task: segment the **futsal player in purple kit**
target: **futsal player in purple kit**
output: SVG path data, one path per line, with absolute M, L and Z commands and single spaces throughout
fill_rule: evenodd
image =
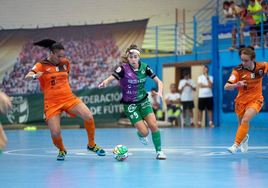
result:
M 163 99 L 162 92 L 163 88 L 163 84 L 161 80 L 156 76 L 150 67 L 146 64 L 140 61 L 140 52 L 136 45 L 131 45 L 126 51 L 126 55 L 122 56 L 123 62 L 122 66 L 118 67 L 112 74 L 99 85 L 99 88 L 104 88 L 115 79 L 119 80 L 122 91 L 123 96 L 120 102 L 123 103 L 124 110 L 131 123 L 138 129 L 137 134 L 139 138 L 144 145 L 148 145 L 148 140 L 149 128 L 152 133 L 152 139 L 155 147 L 156 153 L 156 159 L 166 159 L 165 155 L 161 149 L 161 134 L 156 123 L 156 118 L 154 114 L 150 103 L 148 99 L 148 95 L 144 88 L 146 81 L 146 77 L 148 76 L 156 82 L 158 86 L 158 92 L 153 92 L 157 95 Z

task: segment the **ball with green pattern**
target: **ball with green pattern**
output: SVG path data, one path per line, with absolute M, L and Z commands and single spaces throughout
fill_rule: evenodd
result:
M 114 158 L 118 161 L 123 161 L 127 159 L 128 155 L 128 148 L 124 145 L 118 145 L 116 146 L 115 146 L 113 150 L 113 154 Z

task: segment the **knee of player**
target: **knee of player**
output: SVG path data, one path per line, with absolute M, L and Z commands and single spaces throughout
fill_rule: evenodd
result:
M 158 127 L 156 122 L 154 123 L 153 123 L 149 125 L 148 125 L 151 131 L 153 132 L 157 132 L 158 131 Z
M 54 138 L 58 138 L 61 134 L 61 130 L 52 130 L 51 132 L 51 136 Z
M 86 114 L 82 117 L 83 119 L 83 120 L 87 121 L 85 120 L 89 120 L 93 119 L 93 116 L 91 114 Z
M 149 132 L 148 130 L 139 130 L 140 135 L 144 137 L 148 136 Z
M 246 117 L 243 117 L 242 122 L 243 123 L 249 123 L 250 122 L 250 118 Z

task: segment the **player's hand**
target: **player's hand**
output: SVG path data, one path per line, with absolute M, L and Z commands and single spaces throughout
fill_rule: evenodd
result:
M 35 75 L 36 78 L 40 78 L 44 72 L 37 72 Z
M 162 101 L 163 99 L 163 97 L 162 92 L 157 92 L 153 91 L 155 94 L 161 98 Z
M 236 87 L 242 87 L 246 85 L 247 85 L 246 80 L 242 80 L 244 81 L 239 81 L 236 83 Z
M 0 91 L 0 112 L 4 114 L 5 114 L 12 109 L 12 104 L 11 102 L 13 98 L 8 97 L 6 94 Z
M 101 84 L 100 83 L 98 87 L 100 88 L 98 89 L 105 88 L 107 87 L 107 84 L 104 80 Z

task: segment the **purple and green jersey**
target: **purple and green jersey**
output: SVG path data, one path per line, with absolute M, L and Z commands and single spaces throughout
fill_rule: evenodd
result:
M 145 86 L 146 81 L 146 77 L 148 76 L 153 79 L 156 76 L 150 67 L 146 64 L 142 62 L 139 62 L 140 66 L 139 69 L 135 70 L 132 69 L 129 64 L 125 63 L 121 66 L 116 69 L 112 75 L 118 80 L 120 80 L 120 84 L 122 91 L 122 97 L 121 102 L 126 104 L 137 103 L 142 101 L 147 98 L 147 93 L 144 88 Z

